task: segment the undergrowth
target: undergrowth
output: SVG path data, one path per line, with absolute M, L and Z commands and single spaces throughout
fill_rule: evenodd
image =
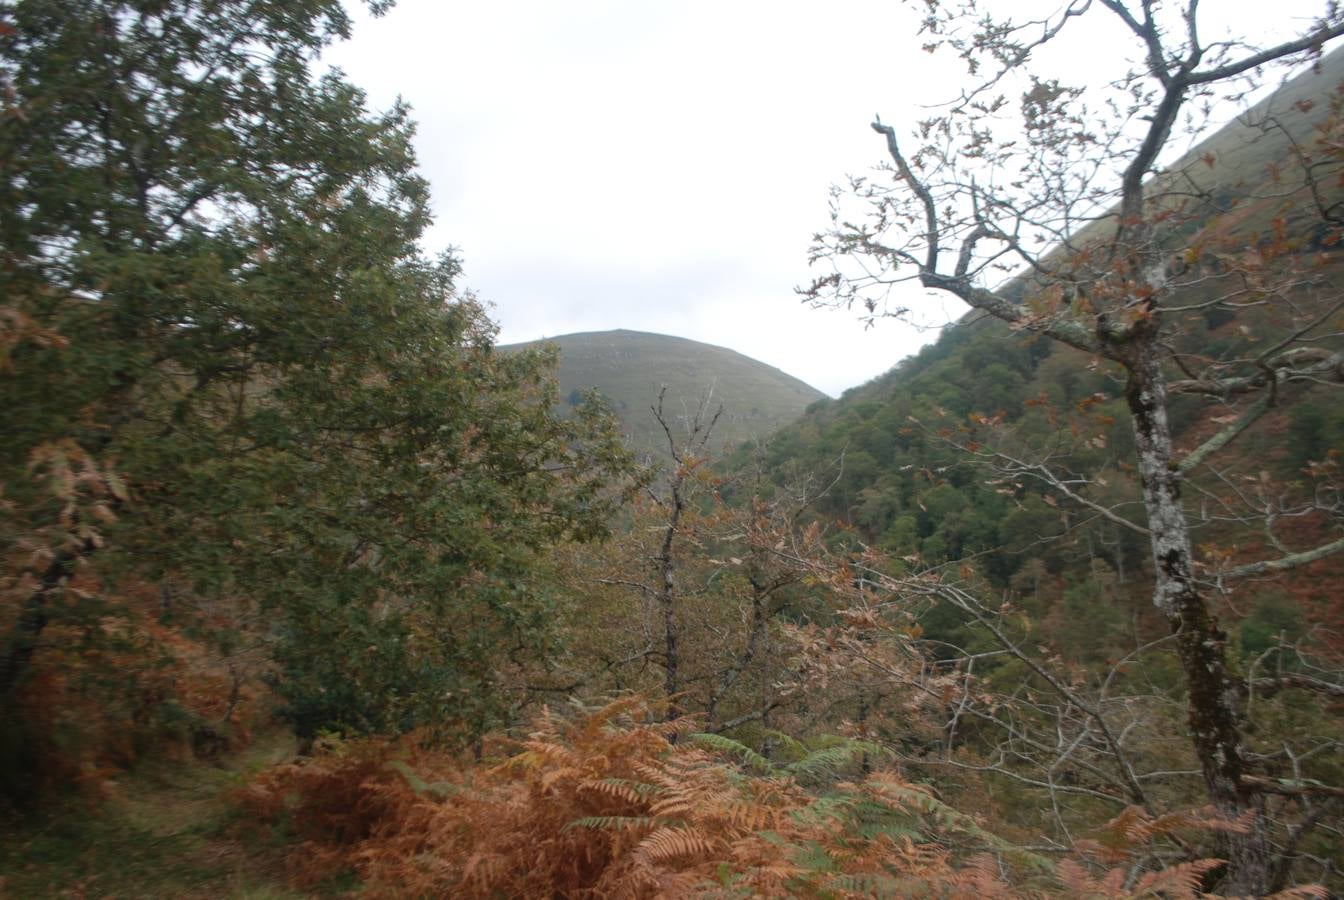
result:
M 778 763 L 724 737 L 692 735 L 693 719 L 661 723 L 639 699 L 627 698 L 568 717 L 546 710 L 527 737 L 490 766 L 456 758 L 417 741 L 328 741 L 314 757 L 267 771 L 238 793 L 246 820 L 265 823 L 295 837 L 288 863 L 296 885 L 311 886 L 343 869 L 359 874 L 365 896 L 546 898 L 971 896 L 1198 897 L 1204 876 L 1221 863 L 1191 858 L 1152 872 L 1134 864 L 1144 847 L 1182 828 L 1240 826 L 1216 821 L 1205 812 L 1154 820 L 1136 809 L 1125 813 L 1064 861 L 1049 860 L 1005 842 L 891 770 L 845 781 L 871 746 L 841 741 Z M 1324 896 L 1309 888 L 1289 896 Z
M 246 752 L 210 761 L 160 759 L 104 780 L 97 798 L 74 790 L 58 798 L 49 794 L 42 809 L 21 814 L 12 809 L 0 819 L 0 898 L 179 898 L 250 898 L 254 900 L 283 900 L 303 896 L 287 883 L 283 863 L 284 848 L 273 838 L 241 841 L 233 834 L 239 811 L 226 797 L 256 771 L 293 755 L 293 737 L 277 730 L 262 735 Z

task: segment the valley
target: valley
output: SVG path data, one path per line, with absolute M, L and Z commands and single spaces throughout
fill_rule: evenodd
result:
M 23 0 L 0 13 L 0 591 L 0 896 L 474 897 L 1326 897 L 1344 890 L 1344 128 L 1344 14 L 1331 3 L 1284 43 L 1200 36 L 1198 3 L 1077 2 L 1029 23 L 1001 3 L 976 16 L 937 2 L 921 6 L 924 49 L 968 66 L 961 100 L 900 126 L 872 120 L 872 170 L 840 180 L 808 251 L 814 280 L 778 302 L 840 308 L 876 327 L 948 297 L 970 310 L 922 349 L 836 398 L 724 346 L 620 328 L 499 346 L 489 300 L 476 297 L 457 251 L 428 251 L 434 209 L 406 105 L 377 110 L 322 52 L 352 28 L 348 8 L 332 0 L 280 4 Z M 1131 70 L 1109 84 L 1069 85 L 1043 49 L 1099 16 L 1130 42 Z

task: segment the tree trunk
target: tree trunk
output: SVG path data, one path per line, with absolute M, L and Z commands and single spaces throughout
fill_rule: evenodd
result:
M 5 700 L 18 684 L 26 671 L 37 646 L 37 642 L 48 621 L 48 600 L 72 576 L 77 558 L 73 552 L 60 551 L 50 563 L 40 579 L 38 586 L 25 603 L 19 618 L 7 640 L 4 652 L 0 659 L 0 701 Z M 93 551 L 92 545 L 86 542 L 82 548 L 85 553 Z
M 664 653 L 666 713 L 665 720 L 672 721 L 681 715 L 676 695 L 680 693 L 679 668 L 678 628 L 676 610 L 674 544 L 685 503 L 681 494 L 682 477 L 679 472 L 673 479 L 671 491 L 672 508 L 658 557 L 659 591 L 658 597 L 664 621 Z
M 1256 798 L 1241 785 L 1244 763 L 1238 720 L 1236 684 L 1228 676 L 1225 660 L 1226 635 L 1219 628 L 1195 582 L 1189 532 L 1180 499 L 1180 474 L 1175 463 L 1169 422 L 1167 389 L 1159 358 L 1157 313 L 1133 328 L 1124 347 L 1115 348 L 1128 370 L 1126 397 L 1135 432 L 1137 455 L 1155 567 L 1154 603 L 1162 610 L 1177 638 L 1178 654 L 1188 687 L 1188 720 L 1191 737 L 1211 800 L 1225 818 L 1237 818 L 1256 808 Z M 1246 832 L 1223 832 L 1228 866 L 1222 892 L 1234 896 L 1259 896 L 1267 890 L 1271 866 L 1262 820 L 1257 814 Z

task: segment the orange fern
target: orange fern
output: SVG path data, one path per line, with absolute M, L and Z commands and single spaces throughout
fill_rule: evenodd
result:
M 1205 812 L 1156 817 L 1130 809 L 1107 825 L 1087 848 L 1099 864 L 1069 858 L 1054 865 L 1012 846 L 927 792 L 887 771 L 859 783 L 840 783 L 818 795 L 785 775 L 744 772 L 730 752 L 669 738 L 687 725 L 658 723 L 640 701 L 625 699 L 570 719 L 544 710 L 531 735 L 496 765 L 483 766 L 428 749 L 415 741 L 331 743 L 312 759 L 266 772 L 241 797 L 258 819 L 287 822 L 303 839 L 295 854 L 295 877 L 308 885 L 339 870 L 355 870 L 369 896 L 556 897 L 926 896 L 1142 898 L 1198 898 L 1201 881 L 1220 862 L 1200 859 L 1148 873 L 1123 865 L 1127 853 L 1178 828 L 1208 825 Z M 922 835 L 954 835 L 990 851 L 958 861 L 947 846 Z
M 836 897 L 871 896 L 874 885 L 907 878 L 924 885 L 954 883 L 956 877 L 943 850 L 909 841 L 861 839 L 842 812 L 853 807 L 814 797 L 788 778 L 745 775 L 721 754 L 669 737 L 690 725 L 655 723 L 639 700 L 624 699 L 571 720 L 545 710 L 517 751 L 493 768 L 473 766 L 421 749 L 413 742 L 332 744 L 312 760 L 266 772 L 240 798 L 260 819 L 286 821 L 303 837 L 294 874 L 305 884 L 342 867 L 356 870 L 373 896 L 707 896 L 715 893 L 775 896 L 823 892 Z M 868 789 L 849 785 L 857 797 Z

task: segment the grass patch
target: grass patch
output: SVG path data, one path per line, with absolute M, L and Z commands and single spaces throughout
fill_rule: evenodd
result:
M 256 900 L 283 900 L 306 896 L 286 886 L 282 863 L 283 847 L 237 838 L 232 827 L 237 816 L 226 795 L 251 772 L 289 757 L 293 752 L 292 738 L 276 733 L 260 740 L 242 754 L 221 762 L 148 762 L 108 786 L 112 797 L 102 804 L 71 798 L 27 819 L 0 822 L 0 897 L 193 898 L 252 898 Z M 334 885 L 332 893 L 339 893 L 352 885 Z

